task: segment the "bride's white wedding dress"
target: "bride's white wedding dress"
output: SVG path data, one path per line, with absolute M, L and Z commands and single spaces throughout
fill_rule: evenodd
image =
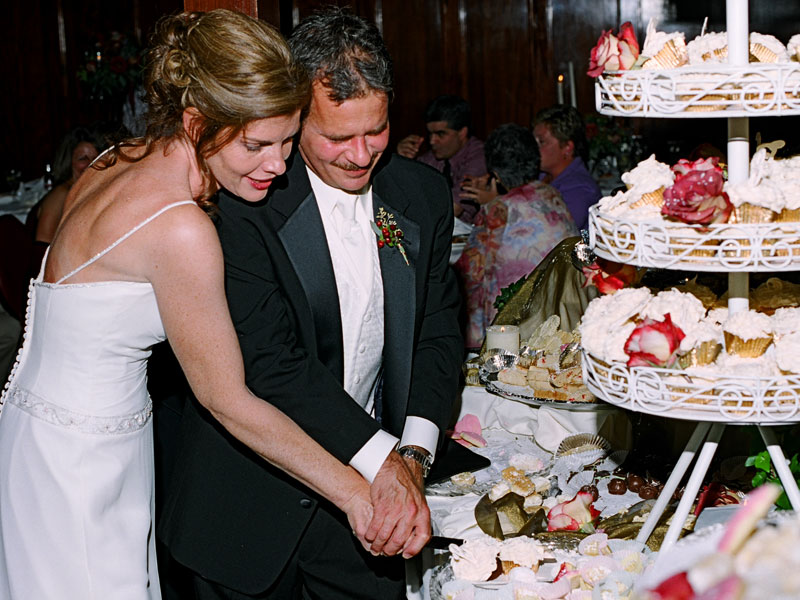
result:
M 146 363 L 152 345 L 166 338 L 153 290 L 150 283 L 117 281 L 61 284 L 169 208 L 193 202 L 187 201 L 166 206 L 85 264 L 55 283 L 42 282 L 44 268 L 30 286 L 25 337 L 20 355 L 6 386 L 0 418 L 0 600 L 156 600 L 161 598 L 156 563 L 154 531 L 154 476 L 151 404 L 146 387 Z

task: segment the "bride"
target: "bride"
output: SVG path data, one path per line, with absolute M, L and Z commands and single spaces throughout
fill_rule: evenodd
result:
M 153 36 L 145 79 L 149 112 L 146 136 L 113 147 L 75 184 L 39 277 L 31 284 L 24 344 L 5 389 L 0 417 L 0 599 L 160 599 L 153 534 L 153 452 L 151 406 L 146 390 L 145 369 L 151 346 L 167 336 L 199 401 L 238 439 L 343 509 L 362 544 L 372 514 L 368 484 L 353 470 L 334 459 L 275 408 L 253 396 L 245 387 L 242 360 L 224 295 L 222 253 L 212 221 L 203 210 L 211 209 L 210 197 L 220 186 L 253 203 L 263 200 L 273 179 L 283 173 L 302 109 L 309 97 L 309 83 L 281 37 L 268 25 L 235 12 L 218 10 L 165 17 Z

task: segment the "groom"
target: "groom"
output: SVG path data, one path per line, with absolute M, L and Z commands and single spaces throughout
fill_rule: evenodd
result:
M 455 399 L 462 351 L 456 316 L 458 297 L 448 262 L 453 216 L 447 182 L 432 169 L 396 156 L 383 157 L 389 138 L 388 106 L 392 91 L 391 60 L 375 26 L 340 9 L 330 9 L 307 18 L 290 38 L 291 49 L 311 74 L 313 96 L 296 152 L 285 177 L 275 181 L 273 193 L 265 205 L 254 206 L 221 191 L 219 202 L 219 232 L 226 260 L 226 281 L 230 308 L 242 347 L 248 384 L 254 393 L 281 408 L 324 447 L 371 482 L 377 524 L 369 534 L 373 552 L 394 555 L 409 545 L 417 549 L 429 534 L 429 514 L 421 489 Z M 176 466 L 177 480 L 162 519 L 161 533 L 175 558 L 194 571 L 199 598 L 264 598 L 385 599 L 405 597 L 402 559 L 372 556 L 361 548 L 337 510 L 236 443 L 205 413 L 194 408 L 184 416 L 184 447 Z M 379 243 L 371 224 L 379 221 L 383 244 Z

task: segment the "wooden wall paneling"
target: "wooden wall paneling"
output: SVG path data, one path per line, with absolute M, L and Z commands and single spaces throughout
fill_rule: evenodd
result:
M 473 109 L 474 132 L 483 139 L 500 123 L 515 122 L 529 126 L 536 99 L 533 82 L 537 76 L 531 60 L 531 35 L 528 4 L 524 2 L 508 3 L 498 3 L 491 0 L 465 0 L 467 20 L 464 43 L 467 59 L 466 75 L 468 90 L 465 96 L 470 102 Z
M 425 107 L 432 98 L 443 93 L 459 93 L 459 89 L 453 89 L 453 72 L 458 70 L 444 58 L 445 52 L 445 37 L 441 34 L 443 15 L 446 10 L 441 3 L 422 0 L 407 0 L 402 3 L 384 1 L 382 7 L 383 37 L 393 59 L 395 88 L 395 94 L 390 109 L 391 130 L 390 148 L 394 148 L 399 140 L 412 132 L 424 136 L 426 132 L 423 116 Z
M 217 8 L 225 8 L 243 13 L 251 16 L 256 17 L 258 12 L 258 0 L 184 0 L 184 9 L 187 11 L 208 11 Z
M 61 75 L 57 12 L 55 0 L 46 0 L 39 2 L 12 2 L 5 5 L 0 30 L 3 40 L 3 59 L 0 63 L 0 75 L 4 88 L 0 98 L 0 107 L 4 124 L 0 146 L 0 176 L 4 177 L 12 168 L 21 171 L 25 179 L 30 179 L 42 173 L 51 153 L 51 132 L 63 118 L 64 108 L 61 98 L 63 81 Z

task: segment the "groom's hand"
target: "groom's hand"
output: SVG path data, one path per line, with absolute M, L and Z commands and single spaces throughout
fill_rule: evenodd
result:
M 418 553 L 430 537 L 430 514 L 423 492 L 421 472 L 415 477 L 404 458 L 395 452 L 391 452 L 379 470 L 371 486 L 370 492 L 374 513 L 372 521 L 364 537 L 372 544 L 370 550 L 375 555 L 382 554 L 393 556 L 402 550 L 404 558 L 408 558 Z

